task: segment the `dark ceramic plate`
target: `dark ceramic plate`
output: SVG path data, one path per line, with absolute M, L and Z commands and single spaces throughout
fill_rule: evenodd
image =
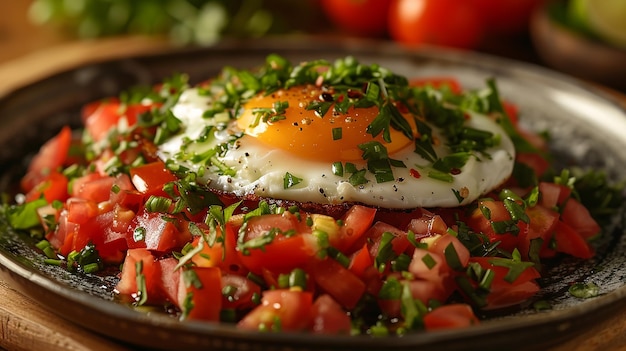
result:
M 1 191 L 7 191 L 23 171 L 29 155 L 64 124 L 77 125 L 79 108 L 85 102 L 114 94 L 131 85 L 155 83 L 175 72 L 187 72 L 196 81 L 212 76 L 224 65 L 251 68 L 260 64 L 268 53 L 277 52 L 296 62 L 309 59 L 333 59 L 351 54 L 365 63 L 378 63 L 408 76 L 455 76 L 466 88 L 483 87 L 486 77 L 497 77 L 502 96 L 518 105 L 525 124 L 536 130 L 548 130 L 553 138 L 551 146 L 564 164 L 580 164 L 603 169 L 614 179 L 626 179 L 626 112 L 609 98 L 577 81 L 538 67 L 476 54 L 430 50 L 409 52 L 391 45 L 365 42 L 327 42 L 308 38 L 304 40 L 272 40 L 224 43 L 212 48 L 181 51 L 157 56 L 129 58 L 79 67 L 50 77 L 0 98 L 0 162 L 2 166 Z M 7 231 L 0 232 L 0 275 L 12 286 L 34 299 L 41 301 L 55 313 L 97 333 L 140 347 L 163 349 L 299 350 L 376 350 L 381 349 L 416 350 L 422 347 L 471 350 L 511 349 L 518 345 L 526 350 L 543 348 L 572 336 L 626 303 L 626 236 L 621 225 L 607 229 L 606 235 L 597 242 L 597 256 L 589 261 L 567 260 L 551 268 L 539 298 L 549 301 L 553 307 L 550 311 L 536 312 L 529 308 L 485 321 L 481 325 L 461 330 L 411 334 L 400 338 L 340 337 L 325 337 L 296 334 L 272 334 L 241 331 L 227 325 L 180 321 L 164 315 L 138 312 L 113 300 L 112 289 L 116 279 L 78 276 L 42 263 L 42 257 L 33 250 L 33 241 L 28 237 Z M 568 294 L 568 285 L 574 282 L 595 282 L 601 289 L 601 295 L 592 299 L 580 300 Z

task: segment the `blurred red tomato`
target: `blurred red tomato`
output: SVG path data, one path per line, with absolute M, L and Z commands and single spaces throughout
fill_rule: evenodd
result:
M 527 31 L 530 18 L 534 10 L 545 1 L 543 0 L 466 0 L 474 5 L 481 15 L 483 19 L 488 34 L 492 35 L 501 36 L 521 34 Z
M 391 0 L 321 0 L 321 4 L 324 12 L 335 25 L 348 33 L 360 36 L 381 36 L 385 34 L 387 29 L 387 14 Z
M 402 43 L 412 45 L 427 44 L 468 49 L 474 48 L 480 43 L 484 31 L 482 19 L 476 7 L 468 0 L 392 0 L 389 12 L 388 27 L 390 36 L 395 40 Z

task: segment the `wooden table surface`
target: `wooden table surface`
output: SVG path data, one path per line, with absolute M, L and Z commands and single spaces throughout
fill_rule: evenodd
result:
M 127 347 L 87 331 L 49 312 L 37 303 L 27 298 L 0 280 L 0 349 L 12 351 L 31 350 L 82 350 L 86 351 L 113 350 L 129 350 Z M 91 42 L 76 42 L 58 45 L 0 65 L 0 96 L 14 89 L 58 71 L 70 68 L 81 63 L 111 59 L 124 55 L 164 51 L 169 48 L 169 44 L 161 40 L 144 38 L 124 38 L 103 40 Z M 616 312 L 614 316 L 599 324 L 589 326 L 588 331 L 579 335 L 562 345 L 551 349 L 551 351 L 584 351 L 589 350 L 626 351 L 626 310 Z M 626 96 L 607 90 L 615 95 L 626 105 Z M 124 46 L 123 52 L 117 49 Z

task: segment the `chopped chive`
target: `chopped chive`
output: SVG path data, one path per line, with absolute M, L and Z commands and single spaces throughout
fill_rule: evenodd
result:
M 292 174 L 288 172 L 287 171 L 283 179 L 283 183 L 284 189 L 287 189 L 292 187 L 302 182 L 303 179 L 295 176 Z
M 332 165 L 332 173 L 335 175 L 339 176 L 343 176 L 344 172 L 343 166 L 341 162 L 334 162 Z
M 337 127 L 332 129 L 332 136 L 333 140 L 338 140 L 342 139 L 342 129 L 341 127 Z

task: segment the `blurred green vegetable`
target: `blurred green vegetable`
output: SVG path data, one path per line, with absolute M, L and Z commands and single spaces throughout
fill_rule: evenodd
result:
M 619 47 L 626 48 L 626 1 L 622 0 L 563 0 L 559 1 L 553 1 L 549 4 L 548 9 L 551 18 L 561 24 L 591 39 L 604 42 Z
M 293 16 L 299 12 L 311 14 L 311 2 L 303 1 L 224 0 L 34 0 L 30 8 L 29 15 L 32 21 L 37 24 L 49 24 L 57 26 L 71 34 L 81 38 L 93 38 L 125 34 L 164 35 L 179 43 L 211 44 L 223 36 L 250 37 L 257 37 L 269 34 L 284 33 L 297 29 L 287 16 Z M 312 25 L 306 20 L 296 26 Z M 312 18 L 304 15 L 298 18 Z M 288 9 L 288 13 L 281 10 Z

